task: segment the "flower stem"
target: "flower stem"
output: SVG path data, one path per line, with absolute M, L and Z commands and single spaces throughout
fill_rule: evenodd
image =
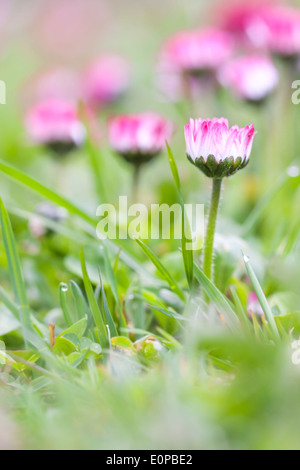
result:
M 134 168 L 133 180 L 132 185 L 132 202 L 134 203 L 138 202 L 139 195 L 139 191 L 140 175 L 141 165 L 137 164 L 136 164 Z
M 213 280 L 213 258 L 214 242 L 216 226 L 221 193 L 222 183 L 222 179 L 213 178 L 213 186 L 210 207 L 208 223 L 207 228 L 204 249 L 203 273 L 211 280 Z

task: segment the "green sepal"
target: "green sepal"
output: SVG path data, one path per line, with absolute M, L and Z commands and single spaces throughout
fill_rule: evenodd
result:
M 194 161 L 188 154 L 187 156 L 189 161 L 204 173 L 207 177 L 220 179 L 231 176 L 241 169 L 245 168 L 249 162 L 249 160 L 243 159 L 239 156 L 236 160 L 232 157 L 227 158 L 218 162 L 213 155 L 209 156 L 205 162 L 203 157 L 198 158 Z

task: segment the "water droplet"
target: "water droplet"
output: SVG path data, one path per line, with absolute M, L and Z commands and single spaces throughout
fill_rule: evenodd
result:
M 244 261 L 245 263 L 249 263 L 250 262 L 250 258 L 246 255 L 244 255 Z
M 300 170 L 298 166 L 294 165 L 295 166 L 290 166 L 287 170 L 288 177 L 289 175 L 291 178 L 295 178 L 299 176 L 300 174 Z

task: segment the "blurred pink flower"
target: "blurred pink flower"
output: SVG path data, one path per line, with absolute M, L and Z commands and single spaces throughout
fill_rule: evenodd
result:
M 274 0 L 270 1 L 265 0 L 261 1 L 254 0 L 253 2 L 243 1 L 245 2 L 229 2 L 229 4 L 222 8 L 219 14 L 221 17 L 221 24 L 224 28 L 246 40 L 256 48 L 263 48 L 279 55 L 288 56 L 296 55 L 300 53 L 300 10 L 285 6 Z
M 260 317 L 263 317 L 264 315 L 263 309 L 262 308 L 260 304 L 257 296 L 255 292 L 250 292 L 247 303 L 247 311 L 249 316 L 252 317 L 252 315 Z
M 27 114 L 25 123 L 28 135 L 34 143 L 48 146 L 59 153 L 66 153 L 75 147 L 81 145 L 84 141 L 86 132 L 85 128 L 79 119 L 76 108 L 69 101 L 61 100 L 47 100 L 33 107 Z
M 76 72 L 71 69 L 64 67 L 56 67 L 41 74 L 37 77 L 33 79 L 33 85 L 31 80 L 30 86 L 34 101 L 37 102 L 48 100 L 69 100 L 76 103 L 80 100 L 80 81 Z
M 247 0 L 230 0 L 225 3 L 221 3 L 217 8 L 216 15 L 221 27 L 230 32 L 242 38 L 246 35 L 246 32 L 253 19 L 262 15 L 266 8 L 275 3 L 276 0 L 253 0 L 250 2 Z
M 261 12 L 261 14 L 253 17 L 247 29 L 247 33 L 254 45 L 267 48 L 274 53 L 284 56 L 291 56 L 300 54 L 300 10 L 287 7 L 275 7 L 277 6 L 267 8 Z
M 168 39 L 163 47 L 161 55 L 161 60 L 170 66 L 182 72 L 199 72 L 214 69 L 222 65 L 231 55 L 233 51 L 233 43 L 231 35 L 229 33 L 216 29 L 208 29 L 204 30 L 183 31 L 176 34 Z
M 260 101 L 262 100 L 275 89 L 279 81 L 279 74 L 273 62 L 267 57 L 256 55 L 248 55 L 231 61 L 221 68 L 217 74 L 219 82 L 225 87 L 227 87 L 233 91 L 236 95 L 243 99 L 251 101 Z
M 119 98 L 127 89 L 129 87 L 130 79 L 130 67 L 126 60 L 116 55 L 106 55 L 101 57 L 92 64 L 86 72 L 83 79 L 83 96 L 87 103 L 93 107 L 99 107 L 107 105 Z
M 139 159 L 142 161 L 148 161 L 161 152 L 165 147 L 165 142 L 171 138 L 172 130 L 172 125 L 168 120 L 161 116 L 151 112 L 133 115 L 121 115 L 111 120 L 109 124 L 109 137 L 110 143 L 113 149 L 120 154 L 127 160 L 134 163 Z
M 205 120 L 199 119 L 195 120 L 191 119 L 185 128 L 186 151 L 189 160 L 208 176 L 221 178 L 225 176 L 229 176 L 246 166 L 249 160 L 252 148 L 255 132 L 253 124 L 240 129 L 236 126 L 229 128 L 228 120 L 223 118 L 215 118 L 211 120 Z

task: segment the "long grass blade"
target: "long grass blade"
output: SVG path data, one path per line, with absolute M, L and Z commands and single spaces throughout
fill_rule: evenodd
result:
M 59 287 L 60 295 L 60 300 L 61 306 L 64 316 L 66 323 L 68 327 L 72 326 L 73 323 L 71 315 L 67 304 L 66 293 L 68 292 L 68 288 L 67 284 L 63 283 L 61 283 Z
M 193 285 L 193 272 L 194 268 L 193 255 L 193 250 L 187 249 L 187 245 L 191 243 L 191 230 L 189 222 L 185 212 L 185 208 L 182 194 L 179 175 L 177 166 L 172 152 L 170 146 L 166 143 L 170 166 L 177 189 L 182 210 L 182 237 L 181 244 L 183 260 L 187 279 L 190 289 Z
M 5 174 L 12 179 L 25 186 L 32 191 L 35 191 L 55 204 L 65 208 L 70 213 L 78 216 L 84 220 L 88 223 L 94 226 L 96 225 L 96 220 L 72 203 L 52 190 L 41 184 L 29 176 L 10 165 L 1 160 L 0 161 L 0 170 Z
M 157 269 L 161 275 L 164 280 L 168 283 L 172 291 L 183 301 L 185 301 L 185 296 L 184 294 L 174 279 L 160 261 L 150 248 L 145 245 L 142 241 L 137 239 L 137 244 L 141 247 L 148 258 L 154 265 Z
M 269 325 L 271 331 L 275 338 L 278 339 L 280 338 L 279 332 L 276 323 L 271 309 L 262 288 L 254 271 L 250 263 L 250 259 L 244 255 L 244 260 L 247 272 L 255 292 L 258 298 L 260 304 L 263 310 Z
M 19 319 L 19 310 L 17 305 L 10 299 L 1 286 L 0 287 L 0 300 L 8 309 L 14 316 L 18 321 Z
M 195 264 L 194 269 L 195 267 L 195 275 L 198 281 L 204 290 L 208 297 L 215 305 L 220 311 L 223 315 L 225 319 L 227 324 L 232 328 L 236 328 L 239 324 L 238 318 L 227 299 L 211 281 L 207 277 L 199 267 Z
M 108 336 L 106 326 L 99 307 L 96 300 L 93 290 L 91 282 L 89 278 L 86 266 L 84 254 L 83 249 L 80 255 L 83 278 L 85 288 L 88 300 L 93 317 L 97 328 L 99 333 L 100 342 L 102 347 L 106 347 L 108 344 Z
M 109 328 L 111 337 L 114 337 L 118 335 L 116 327 L 110 311 L 108 305 L 104 288 L 103 282 L 100 271 L 99 273 L 101 286 L 101 300 L 103 311 L 103 315 Z
M 14 294 L 19 310 L 19 319 L 22 326 L 24 340 L 27 346 L 28 342 L 26 330 L 31 329 L 30 310 L 27 298 L 26 289 L 24 281 L 18 252 L 9 216 L 3 203 L 2 199 L 0 199 L 0 222 L 2 231 L 2 235 L 6 254 L 11 281 Z

